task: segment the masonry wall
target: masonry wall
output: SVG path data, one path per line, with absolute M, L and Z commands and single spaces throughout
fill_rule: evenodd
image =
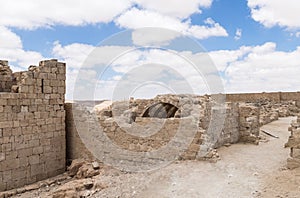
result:
M 274 92 L 268 93 L 262 92 L 264 93 L 246 93 L 230 94 L 226 94 L 226 100 L 229 102 L 256 102 L 262 100 L 268 100 L 279 103 L 285 101 L 291 101 L 289 100 L 299 101 L 300 99 L 300 92 Z
M 61 173 L 65 171 L 65 113 L 64 106 L 65 84 L 65 77 L 66 67 L 64 63 L 57 62 L 57 60 L 49 60 L 45 61 L 41 61 L 38 66 L 30 66 L 28 71 L 12 73 L 5 72 L 0 74 L 0 79 L 5 79 L 8 81 L 2 81 L 0 97 L 0 191 L 11 189 L 35 182 Z M 0 68 L 4 68 L 8 71 L 10 70 L 6 61 L 0 61 Z
M 287 160 L 287 166 L 289 169 L 293 169 L 298 168 L 300 167 L 300 115 L 299 115 L 296 120 L 292 121 L 291 126 L 290 124 L 289 130 L 291 133 L 290 137 L 289 137 L 288 141 L 285 145 L 285 147 L 289 147 L 290 149 L 290 156 Z
M 80 158 L 93 159 L 93 156 L 82 142 L 78 132 L 79 130 L 81 134 L 93 134 L 88 129 L 94 124 L 88 125 L 87 123 L 94 120 L 93 116 L 98 117 L 94 125 L 99 125 L 97 130 L 101 130 L 119 147 L 127 151 L 146 152 L 156 150 L 168 144 L 177 132 L 179 127 L 184 123 L 188 123 L 193 116 L 198 118 L 197 130 L 189 146 L 181 155 L 181 159 L 201 159 L 206 158 L 207 151 L 220 147 L 225 144 L 232 144 L 240 141 L 252 143 L 257 143 L 259 132 L 259 108 L 251 105 L 243 105 L 236 103 L 226 103 L 225 111 L 216 110 L 216 114 L 212 114 L 211 98 L 207 96 L 192 96 L 193 102 L 189 100 L 191 96 L 177 95 L 160 95 L 153 99 L 145 100 L 138 99 L 125 102 L 116 102 L 111 106 L 98 112 L 94 115 L 80 108 L 80 104 L 67 104 L 67 139 L 68 155 L 70 160 Z M 177 106 L 180 113 L 176 113 L 174 118 L 168 118 L 142 117 L 143 113 L 152 105 L 162 102 L 172 104 Z M 214 126 L 209 127 L 211 119 L 215 121 L 220 116 L 225 116 L 225 123 L 214 123 Z M 150 136 L 144 137 L 137 137 L 143 132 L 147 132 L 148 129 Z M 79 122 L 75 125 L 73 115 L 75 111 Z M 201 146 L 208 149 L 200 155 L 199 152 Z M 221 134 L 216 134 L 217 128 L 221 128 Z M 185 126 L 188 133 L 191 123 Z M 127 132 L 134 132 L 136 136 Z M 151 134 L 152 129 L 155 133 Z M 198 111 L 198 115 L 194 114 Z M 216 117 L 211 118 L 212 115 Z

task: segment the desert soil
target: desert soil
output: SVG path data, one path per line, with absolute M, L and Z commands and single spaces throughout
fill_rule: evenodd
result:
M 289 153 L 289 149 L 284 147 L 289 135 L 288 127 L 293 117 L 281 118 L 277 121 L 263 126 L 262 129 L 271 133 L 280 138 L 275 138 L 268 136 L 262 134 L 263 138 L 259 145 L 243 144 L 236 144 L 218 149 L 221 159 L 215 163 L 203 161 L 183 161 L 175 162 L 168 166 L 155 171 L 139 173 L 125 173 L 115 170 L 111 170 L 98 176 L 95 178 L 108 187 L 88 197 L 115 198 L 159 198 L 229 198 L 264 198 L 283 197 L 296 198 L 300 197 L 300 170 L 286 170 L 286 163 Z M 46 189 L 41 189 L 17 195 L 16 197 L 49 197 L 59 187 L 55 185 Z

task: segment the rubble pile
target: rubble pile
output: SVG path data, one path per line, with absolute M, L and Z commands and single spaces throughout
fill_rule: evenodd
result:
M 293 169 L 298 168 L 300 167 L 300 115 L 298 115 L 297 119 L 293 121 L 292 122 L 290 127 L 289 128 L 289 132 L 290 130 L 291 134 L 288 140 L 288 141 L 285 145 L 285 147 L 289 147 L 290 149 L 290 156 L 287 160 L 287 166 L 289 169 Z
M 260 118 L 259 122 L 260 126 L 266 125 L 267 124 L 276 120 L 280 117 L 296 116 L 299 112 L 299 109 L 296 104 L 296 101 L 283 101 L 279 103 L 277 102 L 271 101 L 273 100 L 263 99 L 265 100 L 260 100 L 252 104 L 260 108 Z

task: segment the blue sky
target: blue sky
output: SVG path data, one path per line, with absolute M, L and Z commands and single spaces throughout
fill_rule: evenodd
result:
M 21 1 L 16 0 L 8 1 L 0 0 L 3 10 L 0 20 L 0 58 L 9 60 L 13 70 L 23 70 L 32 64 L 37 64 L 39 60 L 50 58 L 56 58 L 67 63 L 67 99 L 73 99 L 74 90 L 83 93 L 86 89 L 94 92 L 82 94 L 84 99 L 93 97 L 111 99 L 116 86 L 125 74 L 133 79 L 138 78 L 129 74 L 136 64 L 172 64 L 169 69 L 173 69 L 180 73 L 190 84 L 194 88 L 201 84 L 195 93 L 200 94 L 211 91 L 207 82 L 210 77 L 201 81 L 196 79 L 197 74 L 188 73 L 188 66 L 178 65 L 180 61 L 176 62 L 167 60 L 178 60 L 163 52 L 159 53 L 154 50 L 141 53 L 137 51 L 128 53 L 122 63 L 118 59 L 116 65 L 112 64 L 109 72 L 104 75 L 106 79 L 99 79 L 99 71 L 92 67 L 81 68 L 95 47 L 106 47 L 98 44 L 107 38 L 111 48 L 106 48 L 101 50 L 103 58 L 118 56 L 117 52 L 124 52 L 132 48 L 132 43 L 136 42 L 133 37 L 139 28 L 147 27 L 166 28 L 179 33 L 184 37 L 190 37 L 204 48 L 212 59 L 222 81 L 225 92 L 295 91 L 300 91 L 300 24 L 298 11 L 300 7 L 300 2 L 296 0 L 287 0 L 283 2 L 279 0 L 176 0 L 165 1 L 157 0 L 122 0 L 98 1 L 94 0 L 38 1 L 33 0 Z M 144 77 L 147 87 L 138 91 L 137 97 L 151 97 L 160 93 L 166 93 L 172 90 L 170 86 L 180 87 L 183 83 L 176 81 L 168 76 L 169 84 L 153 77 L 161 75 L 154 72 L 152 80 L 148 76 L 138 75 Z M 200 56 L 201 50 L 189 49 L 188 41 L 183 39 L 179 42 L 179 37 L 170 35 L 163 39 L 158 32 L 160 42 L 169 42 L 165 46 L 171 47 L 171 43 L 178 42 L 178 55 L 183 56 L 195 63 L 201 63 Z M 73 88 L 80 77 L 77 73 L 87 75 L 83 85 Z M 123 31 L 122 38 L 112 41 L 110 37 Z M 149 44 L 145 35 L 141 35 L 138 42 Z M 96 91 L 94 87 L 87 88 L 89 84 L 101 83 Z M 154 83 L 152 89 L 149 83 L 153 81 L 162 82 L 160 87 Z M 110 60 L 98 60 L 103 66 L 107 64 Z M 131 46 L 123 40 L 132 40 Z M 156 72 L 166 73 L 164 71 L 155 69 Z M 160 54 L 171 57 L 165 59 Z M 129 29 L 128 36 L 123 32 Z M 147 58 L 141 59 L 147 53 Z M 206 88 L 201 86 L 206 83 Z

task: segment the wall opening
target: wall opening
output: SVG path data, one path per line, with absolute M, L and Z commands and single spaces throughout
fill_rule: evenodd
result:
M 157 103 L 149 107 L 144 113 L 142 117 L 147 117 L 164 118 L 170 118 L 175 117 L 175 115 L 178 109 L 177 107 L 169 103 L 165 103 L 162 102 L 158 103 Z

